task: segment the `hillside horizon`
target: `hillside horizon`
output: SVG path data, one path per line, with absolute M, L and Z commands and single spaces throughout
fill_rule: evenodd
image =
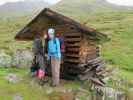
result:
M 70 14 L 75 12 L 76 15 L 79 12 L 83 14 L 86 13 L 95 12 L 99 12 L 104 11 L 102 12 L 111 11 L 115 11 L 132 10 L 133 8 L 133 7 L 117 6 L 119 5 L 112 4 L 108 2 L 105 0 L 82 0 L 84 1 L 78 0 L 74 1 L 68 0 L 63 0 L 56 4 L 57 5 L 52 5 L 48 3 L 43 0 L 37 0 L 39 1 L 34 0 L 31 0 L 27 1 L 12 2 L 8 2 L 2 5 L 0 5 L 0 12 L 1 16 L 4 15 L 2 16 L 6 15 L 4 16 L 10 15 L 21 16 L 33 14 L 37 12 L 39 13 L 41 10 L 47 7 L 53 8 L 54 9 L 60 12 L 67 13 L 65 14 Z

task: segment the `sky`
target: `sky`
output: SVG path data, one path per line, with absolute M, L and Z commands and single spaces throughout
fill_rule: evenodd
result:
M 14 2 L 21 1 L 25 1 L 23 0 L 0 0 L 0 5 L 4 4 L 8 2 Z M 45 1 L 52 4 L 56 3 L 61 0 L 43 0 Z
M 120 5 L 131 6 L 133 6 L 133 0 L 107 0 L 108 2 Z M 5 4 L 3 3 L 12 2 L 23 1 L 25 0 L 0 0 L 0 5 Z M 56 3 L 61 0 L 43 0 L 52 4 Z
M 133 6 L 133 0 L 107 0 L 108 2 L 120 5 L 129 6 Z

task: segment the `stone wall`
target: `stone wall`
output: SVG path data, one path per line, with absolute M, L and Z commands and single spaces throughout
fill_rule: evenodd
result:
M 28 49 L 19 49 L 15 51 L 14 51 L 12 55 L 7 54 L 4 50 L 0 50 L 0 67 L 12 67 L 23 68 L 30 67 L 32 63 L 33 59 L 33 55 L 32 50 Z

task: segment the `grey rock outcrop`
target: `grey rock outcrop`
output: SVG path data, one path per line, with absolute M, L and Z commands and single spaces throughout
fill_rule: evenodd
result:
M 0 67 L 11 67 L 12 63 L 12 57 L 10 55 L 6 54 L 4 50 L 0 50 Z
M 27 49 L 20 49 L 16 51 L 15 51 L 12 58 L 12 66 L 19 68 L 26 68 L 31 66 L 33 59 L 33 54 L 31 50 Z

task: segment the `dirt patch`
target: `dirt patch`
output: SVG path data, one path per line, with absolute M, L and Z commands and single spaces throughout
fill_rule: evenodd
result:
M 75 98 L 74 94 L 72 93 L 66 93 L 58 92 L 54 92 L 49 95 L 49 100 L 74 100 Z

